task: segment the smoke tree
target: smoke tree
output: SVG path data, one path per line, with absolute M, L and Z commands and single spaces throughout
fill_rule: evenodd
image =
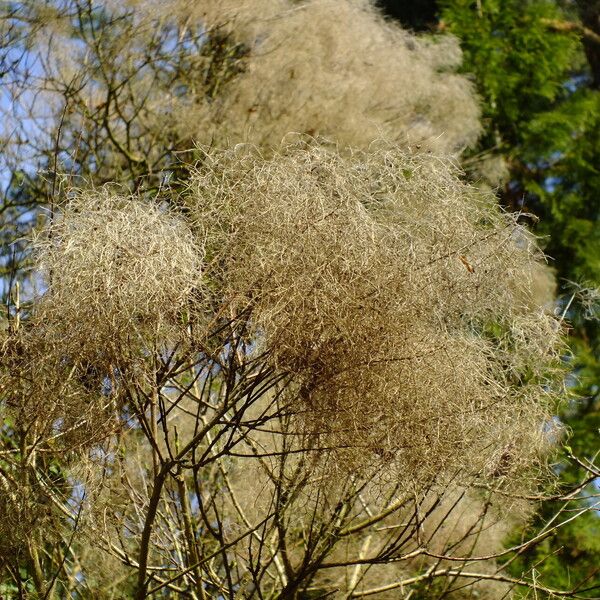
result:
M 463 182 L 456 161 L 479 133 L 477 100 L 467 79 L 455 73 L 461 55 L 453 38 L 419 38 L 386 21 L 366 1 L 252 2 L 206 1 L 188 8 L 181 2 L 11 2 L 2 19 L 6 150 L 1 158 L 11 173 L 4 197 L 6 306 L 1 334 L 0 407 L 4 421 L 0 459 L 0 547 L 4 594 L 20 597 L 217 597 L 272 598 L 452 596 L 509 597 L 514 586 L 576 598 L 577 587 L 553 590 L 542 582 L 508 574 L 501 561 L 512 552 L 522 552 L 575 516 L 560 512 L 545 533 L 506 549 L 507 533 L 525 523 L 534 503 L 549 493 L 568 502 L 575 492 L 553 489 L 552 455 L 562 435 L 553 417 L 563 396 L 563 318 L 552 313 L 553 281 L 534 239 L 511 215 L 501 212 L 492 193 Z M 591 463 L 575 491 L 597 473 Z M 575 504 L 576 515 L 594 507 Z

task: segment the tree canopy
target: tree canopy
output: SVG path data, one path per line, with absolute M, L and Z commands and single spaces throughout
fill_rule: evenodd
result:
M 600 6 L 595 2 L 464 0 L 412 3 L 359 0 L 207 0 L 200 2 L 29 0 L 5 3 L 0 19 L 0 134 L 3 313 L 0 322 L 0 506 L 0 596 L 25 598 L 414 598 L 596 597 L 598 592 L 597 493 L 600 243 L 598 183 Z

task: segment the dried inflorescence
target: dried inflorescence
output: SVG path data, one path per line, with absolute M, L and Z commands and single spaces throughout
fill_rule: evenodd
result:
M 158 356 L 170 345 L 187 337 L 190 317 L 189 300 L 199 285 L 202 251 L 181 218 L 153 204 L 100 191 L 77 194 L 33 244 L 43 294 L 35 300 L 28 316 L 20 326 L 7 333 L 1 347 L 0 393 L 3 400 L 3 414 L 31 437 L 32 453 L 38 449 L 66 460 L 70 453 L 82 454 L 118 429 L 121 419 L 123 383 L 125 379 L 135 380 L 137 385 L 146 385 Z
M 533 302 L 529 288 L 539 258 L 532 240 L 509 215 L 501 214 L 491 198 L 460 182 L 452 164 L 429 156 L 410 156 L 391 146 L 346 156 L 320 146 L 297 144 L 266 160 L 255 151 L 242 149 L 207 156 L 194 181 L 190 202 L 212 261 L 207 276 L 220 281 L 222 298 L 235 302 L 240 313 L 251 309 L 249 324 L 255 339 L 255 352 L 266 351 L 274 367 L 288 373 L 295 380 L 293 403 L 306 434 L 320 436 L 323 446 L 346 448 L 338 456 L 355 462 L 395 464 L 405 480 L 420 481 L 460 470 L 466 475 L 501 482 L 526 471 L 539 460 L 545 441 L 543 426 L 552 405 L 552 371 L 558 359 L 559 333 L 556 321 Z
M 274 11 L 274 6 L 233 21 L 233 32 L 239 21 L 253 23 L 252 37 L 243 41 L 250 50 L 242 73 L 229 86 L 216 111 L 224 135 L 232 141 L 248 141 L 263 146 L 278 145 L 289 131 L 329 137 L 344 145 L 364 148 L 380 137 L 406 145 L 423 145 L 440 152 L 456 152 L 475 142 L 479 131 L 479 112 L 471 85 L 466 78 L 453 73 L 461 59 L 458 43 L 450 37 L 428 40 L 418 38 L 384 19 L 370 2 L 363 0 L 314 0 L 304 3 L 288 2 Z M 219 24 L 219 11 L 214 9 L 211 22 Z
M 137 189 L 160 182 L 189 168 L 176 162 L 196 143 L 239 147 L 224 152 L 203 151 L 189 187 L 185 214 L 113 190 L 66 191 L 72 201 L 58 207 L 47 230 L 33 242 L 42 294 L 0 333 L 0 409 L 7 431 L 0 475 L 0 556 L 62 538 L 68 548 L 84 524 L 89 547 L 102 546 L 128 568 L 135 564 L 144 581 L 142 532 L 150 532 L 151 579 L 185 585 L 195 577 L 200 596 L 226 589 L 209 583 L 232 577 L 217 561 L 233 555 L 244 586 L 259 572 L 285 587 L 289 572 L 338 586 L 358 576 L 369 545 L 377 563 L 363 581 L 375 586 L 421 568 L 394 558 L 423 544 L 435 552 L 465 555 L 499 549 L 506 530 L 497 523 L 512 504 L 505 498 L 528 491 L 542 475 L 548 448 L 559 436 L 551 429 L 561 324 L 547 312 L 553 283 L 532 238 L 487 195 L 460 182 L 456 167 L 431 153 L 457 154 L 477 139 L 479 113 L 471 84 L 455 72 L 461 58 L 457 42 L 450 37 L 419 38 L 384 20 L 368 0 L 205 0 L 201 3 L 108 0 L 88 10 L 90 22 L 100 14 L 98 36 L 81 31 L 81 3 L 68 1 L 60 15 L 33 7 L 26 21 L 37 22 L 26 43 L 45 58 L 45 75 L 68 95 L 33 94 L 61 123 L 49 156 L 62 155 L 56 144 L 82 149 L 76 173 L 92 172 L 96 181 L 120 180 Z M 80 577 L 60 562 L 70 580 L 103 587 L 107 574 L 92 551 Z M 481 177 L 497 185 L 503 165 L 481 165 Z M 346 526 L 382 514 L 354 535 Z M 345 567 L 319 570 L 327 554 Z M 243 592 L 243 585 L 229 581 L 230 591 Z M 295 138 L 311 140 L 279 147 Z
M 551 438 L 548 433 L 560 347 L 559 322 L 544 309 L 545 295 L 531 287 L 545 270 L 534 241 L 512 216 L 501 213 L 492 197 L 461 182 L 454 164 L 430 154 L 412 154 L 387 143 L 373 144 L 368 152 L 338 148 L 309 138 L 264 154 L 251 145 L 203 153 L 183 196 L 181 212 L 107 190 L 72 194 L 72 201 L 55 213 L 53 223 L 34 243 L 43 290 L 17 329 L 14 319 L 3 334 L 0 382 L 4 413 L 12 418 L 39 476 L 56 456 L 65 472 L 48 486 L 30 478 L 0 491 L 0 503 L 32 516 L 19 534 L 23 544 L 37 532 L 37 523 L 54 523 L 56 510 L 81 479 L 92 509 L 83 517 L 92 536 L 108 523 L 143 532 L 151 473 L 161 473 L 157 457 L 187 447 L 182 463 L 194 453 L 207 460 L 205 490 L 223 512 L 228 527 L 219 543 L 232 543 L 240 560 L 252 561 L 245 538 L 230 537 L 263 520 L 287 486 L 298 486 L 282 506 L 291 562 L 303 563 L 304 543 L 295 544 L 308 520 L 334 529 L 341 497 L 346 505 L 345 523 L 363 520 L 365 514 L 382 514 L 382 532 L 373 532 L 372 545 L 386 545 L 387 527 L 409 519 L 417 501 L 431 520 L 408 531 L 397 552 L 411 551 L 417 535 L 430 535 L 429 549 L 468 553 L 470 523 L 492 523 L 503 513 L 504 495 L 527 493 L 540 479 Z M 153 526 L 156 556 L 170 557 L 177 531 L 164 510 Z M 360 534 L 341 543 L 337 551 L 359 552 Z M 465 511 L 458 521 L 444 513 L 446 506 Z M 178 495 L 187 499 L 186 483 L 177 473 Z M 16 476 L 21 472 L 18 453 L 10 465 Z M 186 476 L 204 477 L 203 471 L 183 468 Z M 95 518 L 111 506 L 113 520 Z M 46 487 L 62 497 L 44 500 Z M 130 429 L 134 414 L 141 428 Z M 131 535 L 132 554 L 140 548 Z M 159 502 L 171 503 L 169 490 Z
M 147 386 L 155 370 L 155 361 L 166 348 L 187 338 L 190 318 L 190 301 L 200 284 L 202 252 L 182 218 L 165 208 L 137 199 L 120 196 L 104 191 L 77 193 L 33 243 L 43 295 L 36 299 L 24 322 L 4 333 L 0 346 L 0 391 L 2 416 L 17 430 L 22 448 L 10 455 L 5 467 L 5 477 L 0 477 L 0 502 L 15 508 L 7 513 L 18 517 L 20 535 L 14 536 L 17 546 L 36 529 L 56 516 L 52 501 L 36 478 L 35 465 L 48 467 L 58 458 L 62 469 L 84 458 L 123 426 L 126 379 L 136 386 Z M 71 483 L 61 475 L 50 487 L 66 488 L 67 498 Z M 0 530 L 0 544 L 7 537 Z
M 190 297 L 200 285 L 202 250 L 181 218 L 163 207 L 137 199 L 124 197 L 105 191 L 78 194 L 34 243 L 39 265 L 47 290 L 36 306 L 34 318 L 43 327 L 49 323 L 47 337 L 54 336 L 61 352 L 96 366 L 99 360 L 104 366 L 123 367 L 122 361 L 151 354 L 166 343 L 181 336 L 188 322 Z
M 138 25 L 129 39 L 121 40 L 119 53 L 137 55 L 137 47 L 154 28 L 148 22 L 158 17 L 162 27 L 173 21 L 189 24 L 200 23 L 206 31 L 205 39 L 176 85 L 156 86 L 156 75 L 131 74 L 141 97 L 147 97 L 150 109 L 139 114 L 145 128 L 159 136 L 175 134 L 181 140 L 228 145 L 246 141 L 265 148 L 276 147 L 290 131 L 328 137 L 342 145 L 365 148 L 379 137 L 407 146 L 419 145 L 440 152 L 457 153 L 475 142 L 480 131 L 479 110 L 472 85 L 465 76 L 455 73 L 462 59 L 458 41 L 448 35 L 431 38 L 418 37 L 385 19 L 370 0 L 311 0 L 306 2 L 249 0 L 241 2 L 213 0 L 192 5 L 175 0 L 166 3 L 132 2 Z M 181 95 L 180 86 L 190 91 Z

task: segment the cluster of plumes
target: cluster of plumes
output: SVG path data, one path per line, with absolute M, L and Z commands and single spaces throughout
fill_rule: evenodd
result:
M 227 353 L 230 341 L 219 342 L 224 319 L 242 322 L 247 341 L 237 359 L 241 371 L 230 376 L 252 378 L 252 369 L 266 365 L 287 384 L 279 399 L 291 420 L 275 418 L 247 436 L 267 452 L 293 448 L 292 465 L 305 459 L 313 472 L 298 497 L 293 519 L 300 531 L 305 514 L 327 512 L 351 474 L 370 482 L 372 511 L 385 510 L 385 493 L 422 495 L 445 484 L 464 489 L 483 484 L 505 492 L 530 490 L 542 473 L 549 437 L 560 341 L 559 323 L 542 308 L 549 299 L 534 292 L 544 268 L 531 237 L 488 196 L 460 181 L 455 165 L 429 154 L 412 154 L 383 142 L 364 151 L 343 151 L 311 139 L 283 147 L 265 157 L 252 146 L 205 152 L 182 199 L 187 204 L 181 212 L 109 191 L 76 193 L 34 245 L 44 290 L 17 332 L 3 334 L 0 380 L 4 414 L 31 434 L 31 455 L 82 458 L 123 425 L 123 417 L 145 407 L 128 405 L 126 390 L 149 390 L 156 385 L 161 357 L 177 348 L 179 366 L 199 360 L 197 348 L 213 347 L 215 357 Z M 23 544 L 40 523 L 56 523 L 56 506 L 45 490 L 70 487 L 68 480 L 48 486 L 31 479 L 3 486 L 0 502 L 22 518 L 18 544 Z M 245 514 L 260 510 L 270 487 L 266 480 L 259 494 L 247 486 L 248 472 L 260 471 L 261 461 L 232 459 L 229 469 L 251 498 Z M 183 410 L 177 421 L 178 435 L 197 428 L 194 412 Z M 255 399 L 257 414 L 273 397 Z M 324 471 L 343 476 L 323 480 Z M 16 453 L 13 472 L 21 473 Z M 0 530 L 0 544 L 10 538 Z
M 156 204 L 122 196 L 105 190 L 77 194 L 49 227 L 34 243 L 39 268 L 47 290 L 36 305 L 34 320 L 47 329 L 47 337 L 53 337 L 59 344 L 59 352 L 101 368 L 105 375 L 112 369 L 125 369 L 163 349 L 165 344 L 181 338 L 189 321 L 190 299 L 200 286 L 203 252 L 182 219 L 167 209 Z
M 329 137 L 344 145 L 365 148 L 375 139 L 383 138 L 405 145 L 422 145 L 435 151 L 455 153 L 474 143 L 480 130 L 479 111 L 470 81 L 455 72 L 462 58 L 457 40 L 449 36 L 422 39 L 385 20 L 370 0 L 310 0 L 302 3 L 289 0 L 231 2 L 227 0 L 213 0 L 190 5 L 175 1 L 162 3 L 132 1 L 139 24 L 131 39 L 122 41 L 121 53 L 135 55 L 137 46 L 152 29 L 147 21 L 158 17 L 162 27 L 177 19 L 184 23 L 201 23 L 206 32 L 204 45 L 199 47 L 197 57 L 190 57 L 189 71 L 177 82 L 163 89 L 154 76 L 147 78 L 132 73 L 133 80 L 139 79 L 139 93 L 147 95 L 154 109 L 141 113 L 142 122 L 151 130 L 152 111 L 159 115 L 162 134 L 177 132 L 178 137 L 207 144 L 216 139 L 218 145 L 247 142 L 264 147 L 278 146 L 289 131 Z M 193 93 L 180 94 L 181 85 Z
M 2 333 L 0 378 L 1 416 L 16 428 L 24 446 L 10 455 L 6 465 L 15 477 L 10 480 L 0 475 L 0 502 L 15 509 L 5 513 L 18 517 L 20 530 L 28 531 L 28 524 L 38 526 L 55 511 L 40 482 L 31 474 L 23 484 L 22 472 L 36 473 L 37 456 L 50 466 L 53 457 L 59 457 L 63 466 L 81 458 L 122 426 L 123 389 L 125 380 L 142 387 L 148 385 L 161 352 L 186 339 L 189 322 L 189 304 L 200 283 L 202 251 L 181 218 L 165 208 L 142 200 L 118 196 L 105 190 L 77 194 L 32 245 L 37 259 L 38 282 L 44 291 L 35 301 L 29 315 L 18 327 Z M 13 539 L 18 546 L 24 540 L 15 534 L 1 539 Z
M 319 145 L 299 143 L 265 160 L 258 152 L 245 149 L 209 155 L 195 176 L 190 201 L 211 260 L 206 275 L 220 281 L 222 298 L 235 302 L 240 313 L 251 307 L 250 327 L 255 337 L 255 352 L 267 351 L 274 367 L 290 374 L 294 381 L 292 402 L 305 433 L 318 437 L 322 446 L 336 448 L 355 468 L 359 462 L 394 464 L 405 479 L 417 483 L 444 473 L 464 472 L 465 476 L 503 481 L 537 463 L 546 440 L 542 425 L 551 415 L 552 395 L 551 372 L 558 362 L 559 326 L 531 295 L 530 284 L 540 266 L 535 245 L 512 217 L 501 213 L 490 198 L 460 182 L 452 165 L 434 157 L 408 155 L 391 146 L 345 156 Z
M 249 337 L 226 374 L 234 382 L 250 381 L 259 367 L 281 376 L 281 412 L 268 423 L 261 403 L 271 404 L 273 391 L 255 401 L 256 422 L 244 442 L 273 455 L 292 449 L 287 469 L 302 465 L 310 474 L 290 507 L 292 528 L 303 531 L 306 517 L 334 512 L 350 472 L 371 495 L 356 513 L 385 511 L 392 490 L 426 499 L 442 498 L 439 511 L 469 489 L 459 507 L 475 511 L 457 521 L 434 513 L 422 531 L 432 530 L 431 548 L 440 552 L 469 537 L 465 531 L 481 520 L 480 503 L 471 486 L 526 492 L 544 472 L 559 370 L 560 323 L 546 311 L 552 290 L 547 270 L 531 238 L 513 219 L 498 210 L 495 199 L 460 182 L 460 173 L 434 153 L 455 154 L 476 140 L 479 111 L 469 81 L 453 72 L 461 60 L 456 41 L 443 36 L 427 40 L 413 35 L 386 21 L 364 0 L 208 0 L 185 7 L 181 1 L 130 0 L 128 18 L 115 19 L 99 47 L 70 52 L 69 18 L 56 15 L 56 30 L 43 42 L 69 57 L 63 61 L 50 61 L 57 81 L 86 72 L 89 51 L 120 83 L 114 91 L 92 76 L 81 97 L 70 100 L 61 139 L 78 144 L 91 125 L 111 121 L 111 130 L 89 137 L 102 151 L 91 152 L 98 179 L 118 178 L 124 163 L 161 172 L 164 157 L 195 142 L 233 147 L 228 151 L 203 151 L 185 196 L 186 212 L 121 194 L 118 189 L 72 192 L 45 232 L 33 241 L 42 291 L 21 324 L 0 338 L 0 411 L 23 447 L 10 447 L 0 473 L 0 511 L 13 517 L 0 525 L 0 554 L 25 546 L 39 527 L 55 528 L 69 505 L 74 478 L 65 476 L 81 458 L 79 469 L 96 453 L 94 468 L 109 455 L 98 450 L 115 433 L 133 438 L 151 435 L 143 420 L 154 420 L 146 398 L 151 392 L 165 397 L 198 373 L 186 366 L 232 353 L 230 334 L 221 335 L 232 318 Z M 121 471 L 115 465 L 93 472 L 105 482 L 110 507 L 122 516 L 136 513 L 142 530 L 152 450 L 147 439 L 140 445 L 139 457 L 129 448 Z M 227 521 L 233 532 L 249 515 L 258 522 L 271 510 L 274 482 L 255 455 L 229 457 L 217 464 L 237 477 L 234 486 L 246 500 L 241 509 L 234 501 Z M 197 435 L 201 411 L 219 400 L 210 383 L 189 411 L 186 404 L 161 421 L 165 437 Z M 158 377 L 167 354 L 181 370 L 170 381 Z M 107 0 L 101 8 L 120 16 L 123 4 Z M 141 430 L 121 431 L 138 415 Z M 237 427 L 226 415 L 217 427 Z M 302 141 L 279 147 L 297 133 Z M 214 495 L 224 494 L 220 478 Z M 337 469 L 342 477 L 324 479 Z
M 217 116 L 231 140 L 245 139 L 261 146 L 277 145 L 289 131 L 332 137 L 341 144 L 364 148 L 376 138 L 415 145 L 421 143 L 439 152 L 456 152 L 475 142 L 479 131 L 479 113 L 469 81 L 453 72 L 460 63 L 461 57 L 457 41 L 447 36 L 434 40 L 421 39 L 384 20 L 372 3 L 364 0 L 312 0 L 304 3 L 276 2 L 266 10 L 241 11 L 239 3 L 213 2 L 214 7 L 204 7 L 209 22 L 217 24 L 229 11 L 233 32 L 239 22 L 249 50 L 244 72 L 233 81 L 217 110 Z

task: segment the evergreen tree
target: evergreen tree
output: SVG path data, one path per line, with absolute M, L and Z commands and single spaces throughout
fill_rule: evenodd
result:
M 580 398 L 565 407 L 561 417 L 573 432 L 568 451 L 591 460 L 599 450 L 600 400 L 600 335 L 597 299 L 579 288 L 597 288 L 600 283 L 600 96 L 598 89 L 598 54 L 600 50 L 600 3 L 582 0 L 575 6 L 536 0 L 526 2 L 483 0 L 479 3 L 457 0 L 441 0 L 439 14 L 440 24 L 459 37 L 465 56 L 463 71 L 473 73 L 483 102 L 483 118 L 485 133 L 473 155 L 474 162 L 478 153 L 502 157 L 508 168 L 508 175 L 500 190 L 500 199 L 508 209 L 535 215 L 534 231 L 539 235 L 557 275 L 562 302 L 557 310 L 565 311 L 573 327 L 571 339 L 572 355 L 569 363 L 575 378 L 569 384 Z M 600 583 L 597 565 L 600 560 L 597 516 L 589 514 L 545 541 L 544 548 L 522 555 L 516 563 L 518 571 L 525 565 L 548 576 L 555 586 L 563 584 L 571 578 L 585 580 L 593 597 Z M 566 457 L 557 467 L 565 484 L 575 484 L 585 476 L 580 467 Z M 536 523 L 541 528 L 558 507 L 550 503 L 542 508 Z M 596 488 L 591 484 L 582 493 L 593 494 Z

